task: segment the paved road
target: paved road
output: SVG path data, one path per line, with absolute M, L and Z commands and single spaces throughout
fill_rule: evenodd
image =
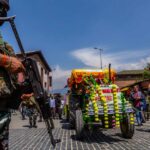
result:
M 69 125 L 66 123 L 62 123 L 58 120 L 55 120 L 55 123 L 56 127 L 53 132 L 55 137 L 61 139 L 61 143 L 58 143 L 55 149 L 58 150 L 150 150 L 150 122 L 148 122 L 141 127 L 136 127 L 135 134 L 133 138 L 133 139 L 128 140 L 121 137 L 120 130 L 118 129 L 112 129 L 99 131 L 95 132 L 92 136 L 90 133 L 84 133 L 84 139 L 80 141 L 76 140 L 75 131 L 70 129 L 69 130 Z M 45 128 L 44 123 L 38 123 L 38 128 L 36 129 L 29 129 L 28 126 L 28 121 L 26 120 L 22 121 L 20 118 L 20 115 L 13 115 L 11 124 L 10 128 L 10 139 L 9 144 L 10 150 L 49 150 L 53 149 L 51 145 Z

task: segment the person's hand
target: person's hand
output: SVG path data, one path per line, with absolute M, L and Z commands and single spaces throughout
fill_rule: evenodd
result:
M 137 100 L 140 100 L 142 98 L 139 96 L 138 95 Z
M 32 94 L 34 93 L 29 93 L 31 94 L 23 94 L 21 97 L 22 100 L 27 100 L 34 95 Z
M 19 84 L 22 84 L 25 80 L 25 76 L 23 72 L 19 72 L 21 73 L 18 73 L 17 80 Z
M 25 70 L 25 69 L 21 61 L 14 57 L 10 57 L 10 66 L 8 66 L 8 69 L 10 69 L 11 72 L 14 73 L 24 72 Z M 10 67 L 11 68 L 9 68 L 9 67 Z
M 11 57 L 7 55 L 1 54 L 0 55 L 0 66 L 4 67 L 4 68 L 12 73 L 17 73 L 26 71 L 25 70 L 25 69 L 23 65 L 20 60 L 19 60 L 15 57 Z

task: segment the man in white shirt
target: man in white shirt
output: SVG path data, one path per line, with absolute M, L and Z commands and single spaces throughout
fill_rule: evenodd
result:
M 50 106 L 52 117 L 55 118 L 56 112 L 56 105 L 55 100 L 53 96 L 51 96 L 50 99 Z

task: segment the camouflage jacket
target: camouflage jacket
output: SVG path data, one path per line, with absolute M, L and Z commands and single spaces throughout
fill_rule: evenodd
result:
M 27 108 L 35 108 L 39 113 L 40 111 L 40 109 L 36 101 L 35 100 L 34 96 L 31 96 L 30 98 L 23 100 L 22 104 L 23 103 Z
M 3 141 L 6 137 L 5 138 L 6 134 L 4 133 L 6 133 L 5 129 L 8 124 L 9 124 L 11 115 L 10 114 L 9 109 L 7 107 L 7 100 L 4 98 L 8 93 L 10 96 L 11 92 L 7 84 L 7 78 L 10 78 L 5 74 L 7 74 L 6 70 L 4 68 L 0 67 L 0 141 Z M 7 52 L 9 52 L 9 48 L 7 43 L 5 42 L 3 42 L 1 34 L 0 35 L 0 52 L 1 54 L 5 54 L 8 53 L 7 55 L 13 55 L 10 53 Z M 8 49 L 5 49 L 5 47 L 8 47 Z
M 11 98 L 11 95 L 13 91 L 15 88 L 14 82 L 16 81 L 16 76 L 11 74 L 7 71 L 3 68 L 5 67 L 0 67 L 0 110 L 4 110 L 3 109 L 5 110 L 7 108 L 8 102 L 7 100 Z M 1 34 L 0 35 L 0 53 L 3 54 L 11 56 L 15 56 L 13 49 L 9 44 L 3 41 Z

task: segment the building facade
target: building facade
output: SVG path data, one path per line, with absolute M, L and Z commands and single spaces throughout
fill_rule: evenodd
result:
M 144 73 L 144 70 L 125 70 L 118 72 L 116 76 L 116 79 L 115 84 L 116 84 L 121 88 L 131 85 L 135 83 L 143 80 L 144 76 L 143 77 Z
M 143 79 L 144 70 L 124 70 L 119 72 L 118 72 L 116 76 L 116 78 L 118 81 L 121 80 L 135 80 L 139 81 L 139 80 Z
M 40 78 L 41 76 L 41 81 L 43 85 L 44 90 L 48 92 L 49 94 L 49 92 L 52 88 L 52 71 L 47 62 L 41 51 L 30 51 L 32 52 L 28 52 L 26 53 L 27 57 L 34 59 L 36 62 L 39 70 Z M 21 59 L 22 59 L 22 55 L 21 54 L 17 54 L 17 56 Z

